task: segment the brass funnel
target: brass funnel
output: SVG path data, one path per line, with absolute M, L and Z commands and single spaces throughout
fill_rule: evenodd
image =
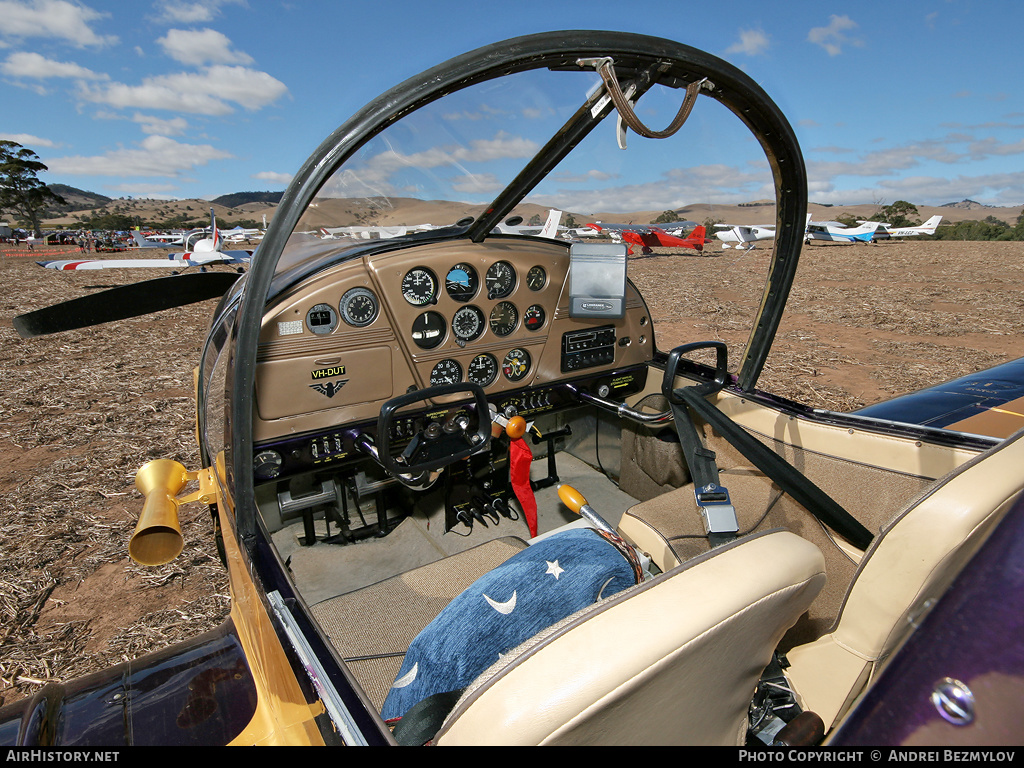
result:
M 189 480 L 187 471 L 183 465 L 173 460 L 157 459 L 146 464 L 136 473 L 136 486 L 146 499 L 137 525 L 129 544 L 129 555 L 139 564 L 148 566 L 165 564 L 175 559 L 183 550 L 183 540 L 177 514 L 178 506 L 177 495 Z

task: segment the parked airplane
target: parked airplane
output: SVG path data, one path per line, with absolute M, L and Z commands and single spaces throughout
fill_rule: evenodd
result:
M 155 243 L 160 247 L 166 247 L 174 245 L 183 245 L 185 237 L 187 233 L 180 231 L 166 234 L 156 232 L 143 235 L 144 241 Z M 136 227 L 134 231 L 140 231 Z
M 261 240 L 263 236 L 263 231 L 256 228 L 245 228 L 237 226 L 230 230 L 222 231 L 221 235 L 224 241 L 233 243 L 242 242 L 248 242 L 252 240 Z
M 859 225 L 866 226 L 874 224 L 878 227 L 874 235 L 875 240 L 924 235 L 933 235 L 944 216 L 936 215 L 927 220 L 924 224 L 918 226 L 900 227 L 894 227 L 883 222 L 859 221 Z
M 18 334 L 29 337 L 196 299 L 178 292 L 205 283 L 222 292 L 194 379 L 200 466 L 192 471 L 167 458 L 148 463 L 135 475 L 143 510 L 127 550 L 139 564 L 164 565 L 183 553 L 178 505 L 202 503 L 230 582 L 231 613 L 218 630 L 77 680 L 48 683 L 0 710 L 0 745 L 84 750 L 157 744 L 718 745 L 735 747 L 841 747 L 860 756 L 864 745 L 1007 743 L 1024 733 L 1021 699 L 1024 439 L 1016 371 L 903 400 L 901 408 L 872 416 L 833 412 L 758 388 L 798 272 L 809 187 L 795 131 L 761 87 L 740 69 L 685 44 L 622 32 L 556 31 L 489 45 L 416 75 L 370 102 L 322 143 L 294 177 L 246 274 L 193 273 L 92 294 L 73 318 L 64 304 L 16 317 Z M 495 237 L 493 231 L 533 189 L 592 149 L 599 132 L 656 87 L 689 107 L 740 117 L 769 159 L 776 195 L 776 242 L 768 264 L 753 258 L 701 271 L 691 258 L 669 263 L 658 287 L 630 279 L 624 245 L 597 250 L 556 239 Z M 344 243 L 293 238 L 318 190 L 363 169 L 367 149 L 378 136 L 412 154 L 432 147 L 417 121 L 498 92 L 509 110 L 545 102 L 557 118 L 525 164 L 493 169 L 502 189 L 470 223 L 399 241 Z M 706 300 L 742 333 L 737 348 L 693 334 L 689 318 Z M 911 421 L 914 401 L 947 398 L 945 429 Z M 466 165 L 483 135 L 466 124 L 446 154 Z M 763 284 L 759 300 L 723 306 L 722 289 L 746 281 Z M 669 351 L 654 344 L 661 323 L 690 337 Z M 980 389 L 989 419 L 962 418 Z M 532 462 L 528 428 L 546 454 Z M 645 138 L 628 149 L 662 149 Z M 88 484 L 118 481 L 97 471 Z M 25 628 L 9 621 L 6 642 Z
M 211 209 L 211 221 L 210 236 L 197 241 L 191 251 L 171 253 L 164 259 L 157 258 L 147 259 L 82 259 L 42 261 L 37 263 L 45 268 L 64 271 L 143 268 L 156 268 L 182 270 L 192 267 L 204 268 L 219 264 L 232 265 L 239 269 L 251 261 L 253 250 L 223 250 L 223 243 L 216 221 L 213 209 Z M 138 230 L 132 230 L 133 239 L 142 247 L 157 247 L 154 243 L 141 235 Z
M 630 243 L 629 253 L 632 253 L 632 245 L 640 245 L 644 255 L 652 254 L 654 247 L 672 247 L 693 249 L 702 253 L 706 239 L 706 231 L 704 225 L 696 225 L 688 236 L 684 237 L 671 234 L 660 226 L 646 225 L 618 224 L 595 222 L 587 225 L 600 233 L 610 235 L 613 241 Z
M 131 229 L 131 234 L 136 247 L 141 248 L 163 248 L 168 247 L 166 243 L 151 239 L 146 237 L 138 228 Z
M 496 232 L 502 234 L 533 235 L 548 238 L 554 238 L 558 236 L 560 222 L 562 214 L 561 210 L 550 209 L 545 223 L 540 226 L 521 224 L 522 218 L 518 216 L 514 217 L 503 223 L 498 224 L 495 228 Z
M 720 228 L 723 231 L 716 232 L 715 237 L 723 243 L 723 249 L 734 247 L 749 250 L 754 248 L 756 242 L 761 240 L 774 239 L 776 235 L 775 226 L 741 225 L 715 224 L 716 228 Z
M 860 242 L 873 242 L 876 232 L 880 225 L 876 223 L 867 223 L 854 228 L 848 227 L 838 222 L 833 221 L 821 222 L 813 222 L 808 214 L 805 231 L 805 242 L 809 244 L 813 240 L 831 241 L 853 243 Z

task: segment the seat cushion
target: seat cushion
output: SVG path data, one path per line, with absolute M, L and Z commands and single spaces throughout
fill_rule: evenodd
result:
M 618 549 L 592 528 L 571 529 L 534 543 L 477 580 L 456 598 L 413 640 L 381 712 L 386 721 L 400 717 L 413 705 L 431 695 L 463 689 L 502 655 L 543 629 L 600 600 L 636 584 L 639 575 Z

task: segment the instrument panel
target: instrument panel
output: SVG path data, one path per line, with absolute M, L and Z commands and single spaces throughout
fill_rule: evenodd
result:
M 327 420 L 334 425 L 375 419 L 383 403 L 394 396 L 431 386 L 469 381 L 483 387 L 488 397 L 648 362 L 654 354 L 654 340 L 647 307 L 633 286 L 629 285 L 624 319 L 611 321 L 569 317 L 568 281 L 571 257 L 565 243 L 498 239 L 478 244 L 463 241 L 425 244 L 366 256 L 331 267 L 303 281 L 269 309 L 264 319 L 257 368 L 257 441 L 321 428 Z

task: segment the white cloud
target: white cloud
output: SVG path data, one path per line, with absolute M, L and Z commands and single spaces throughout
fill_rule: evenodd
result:
M 207 23 L 220 15 L 220 8 L 230 0 L 203 0 L 199 2 L 188 2 L 184 0 L 160 0 L 156 5 L 159 11 L 157 21 L 176 23 Z
M 63 40 L 77 47 L 102 46 L 111 45 L 117 42 L 118 37 L 101 35 L 92 30 L 91 23 L 109 16 L 83 5 L 65 0 L 0 0 L 0 36 L 11 38 L 40 37 Z
M 180 62 L 197 66 L 209 64 L 249 64 L 254 61 L 249 55 L 232 49 L 232 42 L 227 36 L 213 29 L 190 30 L 170 29 L 165 36 L 157 40 L 167 55 Z
M 251 178 L 269 182 L 273 184 L 285 186 L 291 182 L 294 174 L 268 171 L 264 171 L 252 175 Z
M 45 161 L 51 172 L 73 175 L 167 177 L 176 177 L 199 166 L 203 166 L 211 161 L 230 158 L 232 154 L 209 145 L 183 144 L 163 136 L 150 136 L 143 140 L 139 149 L 120 149 L 111 151 L 99 156 L 77 156 L 50 158 Z
M 766 198 L 774 198 L 775 192 L 770 173 L 763 165 L 752 164 L 750 171 L 720 163 L 693 167 L 672 169 L 663 173 L 659 179 L 646 183 L 587 190 L 559 190 L 553 193 L 532 195 L 526 201 L 567 210 L 598 212 L 661 210 L 675 209 L 694 202 L 732 204 Z
M 160 20 L 184 23 L 190 23 L 209 22 L 214 18 L 216 9 L 212 4 L 202 3 L 164 2 L 159 5 L 161 12 Z
M 820 46 L 832 56 L 840 54 L 844 45 L 850 45 L 859 46 L 863 45 L 863 41 L 857 38 L 851 38 L 846 33 L 854 29 L 858 28 L 858 24 L 845 15 L 841 16 L 832 14 L 830 18 L 830 24 L 825 27 L 816 27 L 811 29 L 808 36 L 809 41 Z
M 187 122 L 184 118 L 178 117 L 165 119 L 150 115 L 146 115 L 141 113 L 135 113 L 132 118 L 132 121 L 140 125 L 143 132 L 147 134 L 156 134 L 164 136 L 172 136 L 183 135 L 188 126 Z
M 27 148 L 38 147 L 48 147 L 52 148 L 60 145 L 51 140 L 28 134 L 0 133 L 0 140 L 13 141 Z
M 761 54 L 765 52 L 770 44 L 769 36 L 760 29 L 752 29 L 748 30 L 740 30 L 740 40 L 725 51 L 730 54 L 739 53 L 752 56 Z
M 0 71 L 9 76 L 39 79 L 56 78 L 66 78 L 88 80 L 99 80 L 108 79 L 107 75 L 94 72 L 71 62 L 61 62 L 46 58 L 38 53 L 26 52 L 17 52 L 10 55 L 0 67 Z
M 138 86 L 117 83 L 96 87 L 82 85 L 79 96 L 88 101 L 123 108 L 159 109 L 205 115 L 225 115 L 235 112 L 229 101 L 250 110 L 257 110 L 272 103 L 287 92 L 287 87 L 269 74 L 244 67 L 217 65 L 196 73 L 181 73 L 147 78 Z

